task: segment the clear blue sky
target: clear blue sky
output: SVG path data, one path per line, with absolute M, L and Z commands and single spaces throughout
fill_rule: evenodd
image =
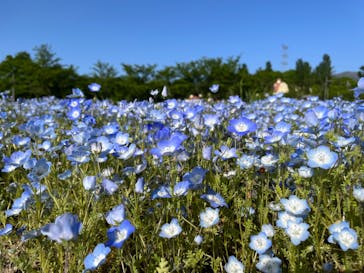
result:
M 246 63 L 252 74 L 269 60 L 275 70 L 282 70 L 282 44 L 287 45 L 288 64 L 285 68 L 294 68 L 296 60 L 300 58 L 310 63 L 313 67 L 317 66 L 325 53 L 330 55 L 335 72 L 356 71 L 364 64 L 364 0 L 358 0 L 210 0 L 19 0 L 0 0 L 0 62 L 6 55 L 24 51 L 34 54 L 33 48 L 42 44 L 49 44 L 65 66 L 72 64 L 77 67 L 80 74 L 90 73 L 92 65 L 99 60 L 113 64 L 121 74 L 121 63 L 134 64 L 158 64 L 159 68 L 179 62 L 187 62 L 204 57 L 231 57 L 241 56 L 241 62 Z

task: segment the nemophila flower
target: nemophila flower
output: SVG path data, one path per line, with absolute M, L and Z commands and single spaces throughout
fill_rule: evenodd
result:
M 84 97 L 84 95 L 82 91 L 78 88 L 73 88 L 72 90 L 72 94 L 65 96 L 68 98 L 79 98 Z
M 171 191 L 170 187 L 163 185 L 162 185 L 157 188 L 157 189 L 152 192 L 151 199 L 153 200 L 157 198 L 172 198 Z
M 341 148 L 344 147 L 345 147 L 355 142 L 355 137 L 351 137 L 347 138 L 340 136 L 338 136 L 334 142 L 334 145 Z
M 220 124 L 220 119 L 222 118 L 218 115 L 214 114 L 204 114 L 203 117 L 204 121 L 204 125 L 207 126 L 210 130 L 214 128 L 216 125 Z
M 212 148 L 212 146 L 203 146 L 202 151 L 202 158 L 206 160 L 211 160 Z
M 208 228 L 213 226 L 217 224 L 219 221 L 219 209 L 217 208 L 215 209 L 208 207 L 203 211 L 201 212 L 199 216 L 200 220 L 200 226 L 204 228 Z
M 256 265 L 256 268 L 260 271 L 264 273 L 281 273 L 282 271 L 281 267 L 282 261 L 277 257 L 272 257 L 269 255 L 259 255 L 259 261 Z
M 326 272 L 332 272 L 334 269 L 334 264 L 331 262 L 325 262 L 322 267 L 323 271 Z
M 252 155 L 247 155 L 245 154 L 238 158 L 237 161 L 238 166 L 242 169 L 249 169 L 254 166 L 254 162 L 255 163 L 257 159 L 256 157 Z
M 338 158 L 338 154 L 334 152 L 331 152 L 329 147 L 323 145 L 319 146 L 319 147 L 312 149 L 307 152 L 308 162 L 307 161 L 308 166 L 312 168 L 316 168 L 329 169 L 333 167 L 337 161 Z
M 260 164 L 265 168 L 271 168 L 275 166 L 275 165 L 278 161 L 279 160 L 278 157 L 272 154 L 268 154 L 263 156 L 260 158 Z
M 33 202 L 33 197 L 32 199 L 33 194 L 32 190 L 28 187 L 24 187 L 24 191 L 19 198 L 15 199 L 13 203 L 11 208 L 5 211 L 6 216 L 9 217 L 14 215 L 18 215 L 21 211 L 25 209 Z
M 123 146 L 128 144 L 129 142 L 129 134 L 127 133 L 117 132 L 114 138 L 114 143 L 119 144 L 117 145 L 121 145 Z
M 313 176 L 313 169 L 310 168 L 306 166 L 301 166 L 298 170 L 298 172 L 299 176 L 305 178 L 309 178 Z
M 140 177 L 140 179 L 139 177 L 135 185 L 135 192 L 139 193 L 143 193 L 144 191 L 144 178 Z
M 179 221 L 175 218 L 173 218 L 170 223 L 167 223 L 163 225 L 162 224 L 161 231 L 159 234 L 160 237 L 169 239 L 175 237 L 182 232 L 182 229 L 178 222 Z
M 291 132 L 291 124 L 288 123 L 283 121 L 281 121 L 277 123 L 274 128 L 275 128 L 275 130 L 280 132 L 284 134 L 287 134 Z
M 83 178 L 83 186 L 85 190 L 94 190 L 96 185 L 96 177 L 94 176 L 87 176 Z
M 249 119 L 244 117 L 242 117 L 238 119 L 234 119 L 230 120 L 229 125 L 228 123 L 227 131 L 234 134 L 238 136 L 243 136 L 249 133 L 256 131 L 257 127 L 257 124 Z
M 221 159 L 226 160 L 233 158 L 237 158 L 236 149 L 237 148 L 230 148 L 224 145 L 220 147 L 220 150 L 215 150 L 215 155 L 216 155 L 221 158 Z
M 4 236 L 10 234 L 13 228 L 14 227 L 10 224 L 6 224 L 4 228 L 0 229 L 0 236 Z
M 267 237 L 271 238 L 272 237 L 273 237 L 275 233 L 274 228 L 271 224 L 264 224 L 263 226 L 262 224 L 261 232 L 265 233 Z
M 278 219 L 276 223 L 277 226 L 281 228 L 286 229 L 288 226 L 288 221 L 295 222 L 295 223 L 299 223 L 303 222 L 303 218 L 302 217 L 298 217 L 294 216 L 291 214 L 285 211 L 282 211 L 278 213 Z
M 356 200 L 360 202 L 364 202 L 364 188 L 360 186 L 354 186 L 353 191 L 353 195 Z
M 337 222 L 331 225 L 330 225 L 328 229 L 329 229 L 330 235 L 328 238 L 328 242 L 331 243 L 336 243 L 334 239 L 333 234 L 339 232 L 345 228 L 350 228 L 349 223 L 345 221 L 339 221 L 341 222 Z
M 105 191 L 108 195 L 112 195 L 113 194 L 117 191 L 118 187 L 118 185 L 114 182 L 108 179 L 104 178 L 102 181 L 102 186 Z
M 82 113 L 82 109 L 79 107 L 71 107 L 67 113 L 67 116 L 70 120 L 74 121 L 79 119 L 80 118 Z
M 30 151 L 32 150 L 28 150 L 24 152 L 22 151 L 17 151 L 12 153 L 10 157 L 5 157 L 4 155 L 4 160 L 3 158 L 5 164 L 4 169 L 3 167 L 2 172 L 10 172 L 21 166 L 23 166 L 30 158 L 32 152 Z
M 176 183 L 173 189 L 173 194 L 176 196 L 182 196 L 186 195 L 191 187 L 191 182 L 189 181 L 183 181 Z
M 49 174 L 51 170 L 52 163 L 43 158 L 39 159 L 28 175 L 29 180 L 33 182 L 38 182 Z
M 284 207 L 284 208 L 286 211 L 294 216 L 303 217 L 307 215 L 310 211 L 311 210 L 307 202 L 308 201 L 304 199 L 300 199 L 295 195 L 291 195 L 288 199 L 282 198 L 280 201 Z
M 78 222 L 78 216 L 70 213 L 66 213 L 56 218 L 55 223 L 51 223 L 44 226 L 40 230 L 42 234 L 47 236 L 49 239 L 54 240 L 60 243 L 63 241 L 66 241 L 76 239 L 81 231 L 82 227 L 82 223 Z
M 105 245 L 109 247 L 111 246 L 112 247 L 121 248 L 125 241 L 125 240 L 129 238 L 131 234 L 135 231 L 135 227 L 131 224 L 129 220 L 124 220 L 119 226 L 115 226 L 110 228 L 107 232 L 108 241 L 107 241 Z
M 230 256 L 228 259 L 228 261 L 224 266 L 225 271 L 228 273 L 244 273 L 245 268 L 243 264 L 234 256 Z
M 264 232 L 261 232 L 257 235 L 253 235 L 250 237 L 250 241 L 249 246 L 251 249 L 255 251 L 259 254 L 263 254 L 272 246 L 272 242 L 267 236 Z
M 284 135 L 285 134 L 279 131 L 276 130 L 271 133 L 271 134 L 264 137 L 265 143 L 266 144 L 271 144 L 276 143 L 282 140 L 282 139 Z
M 101 88 L 101 85 L 97 83 L 92 83 L 88 85 L 89 91 L 92 92 L 99 92 Z
M 29 144 L 31 139 L 28 137 L 23 137 L 21 136 L 17 135 L 13 137 L 12 142 L 15 146 L 25 146 Z
M 217 93 L 219 90 L 219 84 L 213 84 L 213 85 L 209 87 L 209 90 L 213 93 Z
M 358 241 L 358 237 L 356 231 L 350 228 L 346 227 L 344 228 L 338 232 L 335 232 L 332 234 L 334 242 L 338 243 L 342 250 L 345 251 L 349 250 L 350 249 L 354 249 L 352 250 L 358 249 L 359 246 Z
M 351 90 L 355 91 L 354 92 L 354 96 L 357 100 L 360 96 L 360 95 L 364 93 L 364 77 L 361 77 L 358 81 L 357 85 L 358 86 Z
M 150 93 L 150 95 L 154 96 L 158 95 L 159 91 L 158 89 L 154 89 L 156 90 L 151 90 Z
M 85 272 L 88 270 L 94 270 L 106 261 L 106 256 L 110 253 L 111 249 L 108 247 L 107 247 L 102 243 L 100 244 L 98 244 L 93 251 L 93 252 L 87 255 L 84 260 Z
M 106 213 L 106 217 L 105 217 L 108 224 L 112 225 L 116 225 L 122 222 L 125 218 L 125 208 L 123 204 L 119 204 L 121 205 L 116 206 Z
M 160 157 L 167 155 L 170 155 L 174 153 L 180 148 L 183 141 L 187 138 L 185 135 L 181 134 L 174 134 L 167 140 L 162 140 L 157 143 L 157 147 L 150 150 L 151 154 Z
M 163 86 L 163 88 L 161 92 L 162 97 L 166 98 L 168 95 L 168 91 L 166 86 Z
M 199 235 L 196 235 L 194 238 L 194 242 L 198 245 L 200 245 L 203 241 L 203 236 Z
M 72 172 L 71 170 L 66 170 L 65 172 L 61 173 L 56 177 L 61 180 L 65 180 L 69 178 L 70 176 L 71 178 Z
M 228 207 L 228 206 L 225 200 L 220 194 L 215 192 L 211 189 L 210 188 L 206 194 L 202 194 L 200 197 L 208 202 L 212 208 L 223 207 Z
M 285 230 L 286 234 L 289 236 L 292 243 L 297 246 L 298 245 L 303 241 L 305 241 L 310 235 L 310 233 L 308 231 L 309 225 L 305 223 L 298 223 L 290 221 L 287 222 L 287 227 Z
M 136 154 L 137 148 L 135 144 L 133 143 L 132 143 L 128 146 L 114 146 L 114 151 L 113 155 L 120 159 L 126 160 L 130 158 Z
M 67 159 L 73 163 L 74 164 L 80 164 L 88 162 L 90 159 L 90 152 L 87 147 L 83 146 L 78 146 L 73 150 L 71 154 L 67 156 Z
M 191 183 L 191 189 L 196 189 L 200 188 L 205 177 L 207 172 L 207 170 L 201 167 L 197 166 L 198 167 L 195 167 L 189 172 L 183 175 L 183 180 L 186 181 L 190 181 Z

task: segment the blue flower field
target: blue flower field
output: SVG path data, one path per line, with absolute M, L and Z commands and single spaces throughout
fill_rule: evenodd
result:
M 363 100 L 345 101 L 339 98 L 323 101 L 315 97 L 292 99 L 279 94 L 249 103 L 244 102 L 237 96 L 231 96 L 228 100 L 210 101 L 202 99 L 178 100 L 166 97 L 161 101 L 112 102 L 85 98 L 80 90 L 75 90 L 66 99 L 50 97 L 12 101 L 3 93 L 0 102 L 0 170 L 0 271 L 5 273 L 26 272 L 214 272 L 364 272 L 364 104 Z

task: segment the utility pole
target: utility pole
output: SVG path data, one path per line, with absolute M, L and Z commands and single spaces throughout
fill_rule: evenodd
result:
M 282 57 L 281 63 L 283 72 L 284 71 L 286 71 L 288 64 L 288 55 L 287 50 L 288 52 L 288 46 L 284 44 L 283 43 L 281 47 L 282 48 L 282 52 L 281 59 Z
M 15 68 L 13 68 L 11 74 L 11 86 L 12 86 L 11 88 L 12 100 L 14 103 L 15 99 Z

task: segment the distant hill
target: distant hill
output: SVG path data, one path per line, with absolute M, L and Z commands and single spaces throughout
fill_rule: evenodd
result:
M 341 78 L 345 77 L 350 78 L 354 80 L 358 80 L 359 78 L 357 72 L 347 71 L 339 73 L 333 75 L 333 77 L 337 78 Z

